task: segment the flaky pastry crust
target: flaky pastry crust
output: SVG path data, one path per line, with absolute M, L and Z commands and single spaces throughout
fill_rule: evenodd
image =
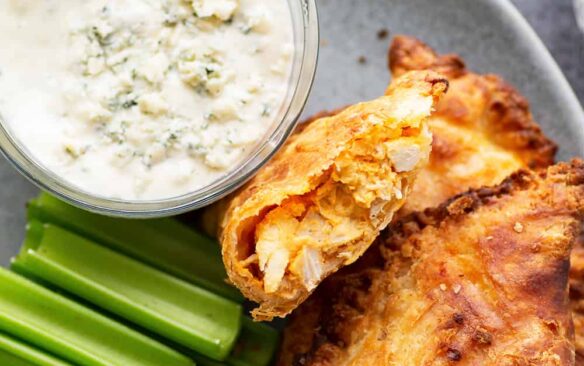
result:
M 464 61 L 456 55 L 439 55 L 424 43 L 412 37 L 398 36 L 394 40 L 389 52 L 390 59 L 389 66 L 394 77 L 413 70 L 431 69 L 446 75 L 450 82 L 449 92 L 439 104 L 429 123 L 434 136 L 433 151 L 430 164 L 420 173 L 415 188 L 401 213 L 405 214 L 435 206 L 466 189 L 498 184 L 513 172 L 521 168 L 543 168 L 553 164 L 557 146 L 545 136 L 533 118 L 527 101 L 518 91 L 496 75 L 482 75 L 470 72 L 466 69 Z
M 447 365 L 454 362 L 461 365 L 573 365 L 574 359 L 573 332 L 567 297 L 570 251 L 584 218 L 584 161 L 575 160 L 570 163 L 561 163 L 539 173 L 524 170 L 515 174 L 496 187 L 475 189 L 451 199 L 439 207 L 406 216 L 386 230 L 362 259 L 327 280 L 308 301 L 297 310 L 287 331 L 279 365 L 333 366 L 360 365 Z

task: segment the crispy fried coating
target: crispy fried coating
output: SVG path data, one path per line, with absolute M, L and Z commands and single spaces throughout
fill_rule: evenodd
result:
M 405 216 L 383 233 L 362 259 L 326 280 L 315 294 L 296 311 L 286 335 L 279 366 L 412 365 L 572 365 L 574 361 L 573 331 L 567 295 L 570 250 L 584 219 L 584 161 L 575 160 L 570 163 L 561 163 L 539 173 L 523 170 L 515 174 L 496 187 L 471 190 L 454 198 L 437 208 Z
M 434 138 L 431 161 L 427 168 L 422 171 L 402 213 L 409 213 L 438 205 L 447 199 L 469 188 L 498 184 L 513 172 L 523 167 L 538 168 L 546 167 L 553 163 L 557 148 L 555 144 L 545 137 L 540 128 L 534 121 L 525 98 L 498 76 L 476 74 L 468 71 L 463 60 L 455 55 L 440 56 L 422 42 L 412 37 L 398 36 L 394 40 L 389 52 L 389 66 L 394 77 L 413 70 L 431 69 L 446 75 L 451 85 L 449 92 L 443 99 L 429 122 Z
M 446 91 L 449 82 L 433 71 L 414 71 L 399 78 L 389 87 L 386 95 L 373 101 L 351 106 L 334 117 L 318 119 L 290 139 L 281 152 L 259 172 L 253 180 L 233 198 L 225 216 L 221 239 L 223 257 L 230 280 L 250 299 L 259 303 L 260 307 L 252 313 L 257 320 L 268 320 L 275 316 L 284 316 L 298 306 L 325 277 L 358 259 L 392 218 L 394 213 L 402 206 L 417 173 L 427 163 L 432 140 L 426 122 L 442 94 Z
M 426 197 L 431 195 L 433 205 L 459 192 L 457 186 L 465 188 L 496 184 L 515 169 L 520 167 L 543 168 L 553 163 L 557 148 L 541 131 L 533 121 L 527 102 L 520 94 L 498 77 L 493 75 L 482 76 L 470 73 L 464 69 L 464 63 L 458 56 L 452 55 L 439 56 L 427 46 L 414 38 L 401 36 L 396 38 L 390 50 L 390 68 L 395 76 L 408 71 L 430 68 L 446 75 L 450 81 L 450 91 L 439 105 L 438 110 L 429 121 L 434 137 L 433 150 L 429 166 L 420 173 L 411 195 L 402 212 L 411 212 L 429 207 Z M 570 274 L 570 297 L 573 311 L 576 339 L 576 366 L 584 366 L 584 232 L 577 241 L 571 257 L 572 267 Z M 467 135 L 464 128 L 458 129 L 459 134 L 448 135 L 442 121 L 455 132 L 456 126 L 464 126 L 473 133 Z M 449 169 L 453 166 L 462 168 L 467 174 L 459 175 Z M 489 143 L 499 146 L 499 150 L 480 146 Z M 480 171 L 472 172 L 472 166 L 481 167 Z M 484 152 L 489 150 L 496 151 L 495 156 Z M 482 135 L 477 139 L 468 136 Z
M 584 366 L 584 224 L 580 235 L 576 243 L 571 255 L 570 282 L 570 303 L 573 314 L 573 318 L 575 330 L 576 364 L 576 366 Z

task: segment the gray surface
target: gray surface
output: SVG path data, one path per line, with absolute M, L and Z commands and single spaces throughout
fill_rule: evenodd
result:
M 574 12 L 572 0 L 512 0 L 515 4 L 533 26 L 552 54 L 564 72 L 566 76 L 574 88 L 579 97 L 580 101 L 584 101 L 584 33 L 580 32 L 578 28 Z
M 320 13 L 323 44 L 317 79 L 306 114 L 328 108 L 333 108 L 380 95 L 390 79 L 386 66 L 386 54 L 389 40 L 378 40 L 376 33 L 386 27 L 392 34 L 403 33 L 416 35 L 441 51 L 461 53 L 473 69 L 501 74 L 515 84 L 530 99 L 536 116 L 550 135 L 561 143 L 563 158 L 579 153 L 584 155 L 584 117 L 576 124 L 574 116 L 579 110 L 555 67 L 546 62 L 546 53 L 537 47 L 537 42 L 520 30 L 522 22 L 507 14 L 501 14 L 499 7 L 489 5 L 504 0 L 318 0 Z M 16 252 L 24 232 L 26 200 L 34 195 L 37 190 L 17 174 L 4 160 L 0 158 L 0 229 L 0 264 L 7 264 L 10 257 Z M 558 57 L 575 80 L 580 82 L 580 91 L 584 95 L 584 79 L 582 75 L 582 49 L 577 53 L 571 53 L 569 39 L 578 39 L 577 29 L 554 18 L 553 11 L 568 12 L 564 5 L 557 9 L 558 3 L 568 3 L 569 0 L 515 0 L 537 25 L 541 24 L 544 37 L 558 53 Z M 357 61 L 360 56 L 366 56 L 368 61 L 363 65 Z M 579 55 L 579 61 L 572 61 L 572 55 Z M 566 37 L 563 32 L 572 32 Z

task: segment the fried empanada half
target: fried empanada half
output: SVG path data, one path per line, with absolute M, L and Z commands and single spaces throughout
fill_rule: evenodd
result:
M 467 188 L 495 184 L 515 169 L 521 167 L 543 168 L 553 163 L 557 148 L 541 131 L 533 121 L 527 102 L 517 91 L 498 77 L 492 75 L 482 76 L 472 74 L 465 70 L 463 61 L 455 55 L 439 56 L 430 48 L 415 38 L 401 36 L 396 38 L 390 51 L 390 67 L 395 76 L 405 72 L 428 68 L 439 71 L 448 76 L 450 83 L 449 93 L 441 102 L 429 122 L 434 138 L 432 155 L 428 167 L 420 172 L 409 200 L 401 212 L 405 213 L 423 209 L 459 192 L 459 187 Z M 572 268 L 570 272 L 570 296 L 576 335 L 576 366 L 584 366 L 584 232 L 576 242 L 571 258 Z
M 411 214 L 391 225 L 360 260 L 331 277 L 294 313 L 292 322 L 286 331 L 280 366 L 433 365 L 574 365 L 573 331 L 568 301 L 568 278 L 570 250 L 584 219 L 584 161 L 575 160 L 570 163 L 561 163 L 539 173 L 522 170 L 495 187 L 472 190 L 454 198 L 437 208 Z
M 247 297 L 261 305 L 252 313 L 257 320 L 269 320 L 276 316 L 285 316 L 304 300 L 322 279 L 359 258 L 402 205 L 413 183 L 417 172 L 428 162 L 432 139 L 426 123 L 441 95 L 447 90 L 448 82 L 439 74 L 429 71 L 416 71 L 404 75 L 391 84 L 385 96 L 372 101 L 354 105 L 333 117 L 319 119 L 291 138 L 280 153 L 258 173 L 254 179 L 233 198 L 227 211 L 221 236 L 223 258 L 230 279 Z

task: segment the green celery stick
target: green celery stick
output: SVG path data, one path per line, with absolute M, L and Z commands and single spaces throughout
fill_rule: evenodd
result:
M 37 365 L 27 360 L 20 358 L 19 357 L 0 349 L 0 365 L 21 366 L 35 366 Z
M 262 323 L 256 323 L 244 315 L 242 318 L 242 329 L 237 342 L 230 356 L 223 362 L 212 360 L 175 344 L 167 343 L 166 344 L 184 354 L 194 359 L 199 366 L 266 366 L 270 365 L 279 344 L 279 332 L 270 326 Z
M 36 366 L 39 365 L 31 362 L 33 361 L 26 360 L 4 350 L 0 349 L 0 365 L 19 366 Z
M 70 366 L 70 364 L 42 352 L 5 334 L 0 333 L 0 365 L 9 366 Z
M 225 362 L 217 361 L 209 359 L 203 356 L 197 355 L 190 355 L 196 362 L 198 366 L 228 366 L 229 364 Z
M 190 284 L 128 257 L 101 246 L 52 224 L 43 224 L 37 221 L 30 221 L 28 228 L 28 235 L 20 254 L 13 261 L 13 269 L 46 281 L 125 319 L 181 345 L 217 360 L 223 360 L 228 356 L 235 343 L 241 327 L 241 305 Z
M 65 360 L 81 366 L 110 366 L 114 365 L 127 366 L 193 366 L 193 361 L 179 353 L 155 341 L 34 283 L 5 269 L 0 269 L 0 331 L 10 334 L 32 345 L 45 350 Z
M 36 219 L 43 222 L 53 223 L 85 237 L 142 261 L 164 271 L 235 301 L 243 302 L 243 297 L 237 289 L 226 283 L 227 276 L 222 262 L 219 245 L 213 240 L 200 234 L 176 220 L 168 218 L 161 219 L 135 220 L 108 217 L 88 212 L 70 205 L 46 193 L 41 193 L 39 197 L 30 201 L 28 205 L 28 219 Z
M 279 344 L 279 334 L 277 330 L 268 325 L 254 322 L 247 317 L 243 317 L 242 326 L 242 330 L 237 343 L 227 361 L 230 366 L 266 366 L 270 365 Z

